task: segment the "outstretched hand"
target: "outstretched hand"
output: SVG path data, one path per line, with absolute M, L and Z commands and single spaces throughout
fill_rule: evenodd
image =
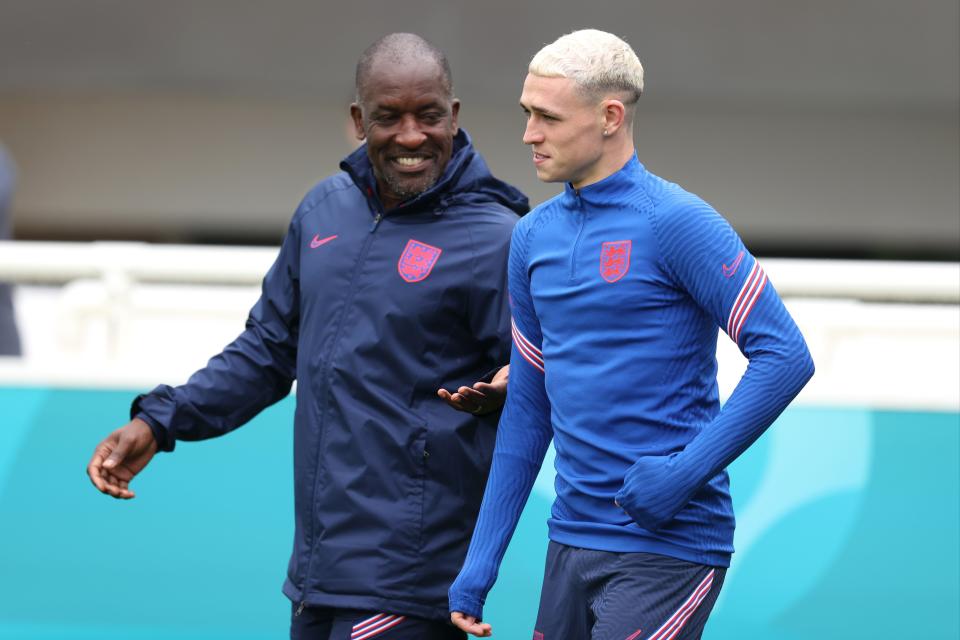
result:
M 492 634 L 492 625 L 482 622 L 473 616 L 455 611 L 451 613 L 451 622 L 457 627 L 465 632 L 477 637 L 490 637 Z
M 505 402 L 509 375 L 509 365 L 505 365 L 495 374 L 490 383 L 480 382 L 474 383 L 472 387 L 462 386 L 452 393 L 442 388 L 437 391 L 438 396 L 455 409 L 477 415 L 483 415 L 500 409 Z
M 130 482 L 150 461 L 159 448 L 148 424 L 142 420 L 134 418 L 131 422 L 108 435 L 96 448 L 87 468 L 87 474 L 96 488 L 103 493 L 121 499 L 131 499 L 135 497 L 135 493 L 129 489 Z

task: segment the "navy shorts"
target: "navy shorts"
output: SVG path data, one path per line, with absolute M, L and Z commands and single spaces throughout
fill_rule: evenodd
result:
M 298 614 L 299 605 L 294 604 L 291 620 L 290 639 L 296 640 L 464 640 L 466 635 L 450 623 L 379 612 L 305 606 Z
M 647 553 L 617 553 L 570 547 L 550 541 L 539 610 L 533 640 L 698 640 L 718 595 L 726 572 L 725 568 L 700 565 L 667 556 Z

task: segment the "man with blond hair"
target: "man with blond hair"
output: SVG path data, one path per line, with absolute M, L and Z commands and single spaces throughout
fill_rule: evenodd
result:
M 475 636 L 491 636 L 491 625 L 482 621 L 482 607 L 552 437 L 556 451 L 556 497 L 548 524 L 550 542 L 534 640 L 688 640 L 700 638 L 731 559 L 734 524 L 726 467 L 763 433 L 811 377 L 814 367 L 803 338 L 759 264 L 724 218 L 700 198 L 648 172 L 636 157 L 632 126 L 635 107 L 643 88 L 643 69 L 632 48 L 616 36 L 593 29 L 568 34 L 542 49 L 531 61 L 520 101 L 528 119 L 523 141 L 532 147 L 534 167 L 540 180 L 565 183 L 564 193 L 544 203 L 519 222 L 513 233 L 508 270 L 514 337 L 507 401 L 499 427 L 493 465 L 465 564 L 449 593 L 452 622 Z M 719 326 L 749 359 L 749 367 L 721 411 L 718 399 L 715 353 Z

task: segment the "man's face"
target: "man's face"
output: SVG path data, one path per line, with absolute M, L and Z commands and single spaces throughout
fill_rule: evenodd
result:
M 373 168 L 381 200 L 385 208 L 389 209 L 427 190 L 439 179 L 451 157 L 454 137 L 458 130 L 459 101 L 450 98 L 445 90 L 440 67 L 432 61 L 402 64 L 386 60 L 378 60 L 373 63 L 361 101 L 350 106 L 357 137 L 367 141 L 367 152 Z
M 533 162 L 539 179 L 546 182 L 569 182 L 578 188 L 601 178 L 598 165 L 603 153 L 603 114 L 599 104 L 593 104 L 577 90 L 573 81 L 566 78 L 540 76 L 528 74 L 524 83 L 520 103 L 528 117 L 522 142 L 531 146 L 533 153 Z

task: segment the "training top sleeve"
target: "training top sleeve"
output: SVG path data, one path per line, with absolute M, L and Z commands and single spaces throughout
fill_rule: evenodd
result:
M 247 422 L 260 411 L 288 395 L 295 377 L 297 339 L 299 326 L 299 215 L 295 215 L 276 260 L 263 280 L 261 296 L 250 312 L 243 332 L 219 354 L 213 357 L 206 366 L 193 374 L 185 384 L 176 387 L 161 385 L 134 400 L 130 416 L 141 418 L 149 424 L 161 450 L 172 451 L 176 440 L 199 440 L 222 435 Z
M 789 404 L 813 374 L 814 365 L 801 333 L 761 267 L 726 220 L 704 202 L 691 196 L 661 207 L 652 217 L 665 271 L 726 332 L 749 360 L 747 370 L 715 419 L 704 426 L 683 450 L 666 456 L 643 456 L 629 469 L 616 500 L 638 524 L 653 531 L 676 515 L 700 488 L 750 446 Z
M 514 229 L 508 269 L 513 341 L 511 355 L 507 399 L 499 424 L 492 465 L 479 515 L 463 568 L 448 592 L 450 611 L 457 611 L 480 618 L 487 593 L 494 584 L 500 564 L 536 478 L 552 436 L 549 405 L 544 384 L 545 365 L 542 353 L 542 337 L 531 299 L 526 254 L 525 219 Z

